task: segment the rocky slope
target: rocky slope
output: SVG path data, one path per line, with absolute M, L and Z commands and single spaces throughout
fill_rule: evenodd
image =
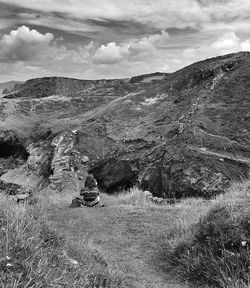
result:
M 231 180 L 241 179 L 249 176 L 250 158 L 250 80 L 250 54 L 242 52 L 199 62 L 171 74 L 163 75 L 148 75 L 132 80 L 104 80 L 88 81 L 53 77 L 30 80 L 20 86 L 18 90 L 5 96 L 0 103 L 1 129 L 11 129 L 24 139 L 24 143 L 39 143 L 38 137 L 50 130 L 50 140 L 43 140 L 51 147 L 54 138 L 68 131 L 78 130 L 72 148 L 90 159 L 87 169 L 94 174 L 101 188 L 107 192 L 111 192 L 138 184 L 145 189 L 149 189 L 155 196 L 174 197 L 203 196 L 208 198 L 223 191 Z

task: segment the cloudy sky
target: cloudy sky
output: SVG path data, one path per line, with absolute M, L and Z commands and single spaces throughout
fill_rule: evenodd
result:
M 25 80 L 31 78 L 47 76 L 65 76 L 88 79 L 105 78 L 120 78 L 157 71 L 172 72 L 182 67 L 202 59 L 218 55 L 245 50 L 250 50 L 250 0 L 244 0 L 80 0 L 0 0 L 0 82 L 11 80 Z

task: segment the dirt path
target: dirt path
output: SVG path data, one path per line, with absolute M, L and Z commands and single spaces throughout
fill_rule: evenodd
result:
M 203 154 L 208 155 L 212 155 L 218 157 L 222 159 L 224 158 L 227 159 L 241 163 L 250 165 L 250 158 L 242 157 L 233 156 L 227 153 L 224 153 L 214 152 L 204 147 L 202 148 L 189 146 L 188 148 L 192 150 L 197 151 Z
M 94 244 L 100 251 L 106 261 L 121 271 L 126 276 L 127 282 L 126 287 L 145 288 L 184 288 L 185 286 L 176 283 L 167 276 L 163 269 L 164 264 L 159 255 L 160 247 L 160 243 L 162 243 L 168 229 L 168 222 L 171 218 L 165 217 L 162 211 L 153 211 L 135 209 L 130 207 L 126 208 L 115 207 L 70 209 L 65 207 L 57 211 L 51 218 L 52 224 L 62 232 L 66 231 L 74 238 L 80 239 L 87 236 L 92 238 Z

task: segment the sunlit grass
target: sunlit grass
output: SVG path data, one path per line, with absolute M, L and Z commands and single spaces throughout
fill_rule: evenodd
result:
M 6 196 L 0 194 L 0 287 L 8 288 L 39 287 L 93 287 L 109 282 L 109 287 L 119 287 L 121 280 L 115 271 L 109 272 L 103 265 L 95 260 L 97 252 L 91 240 L 86 238 L 80 239 L 71 239 L 65 235 L 61 235 L 54 229 L 50 227 L 47 218 L 47 209 L 52 207 L 45 202 L 53 199 L 53 205 L 69 200 L 70 196 L 68 195 L 63 198 L 56 197 L 59 195 L 51 195 L 50 199 L 40 198 L 40 202 L 36 205 L 18 204 Z
M 172 231 L 168 236 L 165 245 L 166 261 L 168 268 L 167 270 L 172 272 L 180 278 L 191 282 L 199 287 L 206 284 L 210 287 L 233 288 L 247 288 L 250 284 L 250 199 L 250 181 L 246 181 L 241 183 L 234 183 L 226 193 L 210 201 L 210 205 L 206 207 L 202 214 L 191 217 L 184 217 L 180 225 L 174 224 Z M 187 216 L 191 216 L 190 212 Z
M 112 230 L 115 234 L 111 236 L 106 228 L 102 228 L 105 233 L 102 237 L 107 243 L 113 239 L 119 242 L 123 249 L 130 249 L 125 245 L 131 245 L 134 234 L 148 242 L 148 249 L 160 249 L 155 255 L 155 261 L 160 262 L 164 258 L 166 269 L 165 273 L 173 274 L 179 278 L 191 281 L 191 287 L 202 285 L 207 283 L 207 287 L 213 287 L 213 283 L 206 281 L 206 276 L 213 274 L 218 287 L 227 288 L 244 288 L 248 287 L 246 270 L 242 281 L 242 272 L 236 268 L 237 264 L 242 269 L 241 258 L 236 255 L 230 260 L 235 266 L 230 266 L 226 258 L 211 257 L 214 250 L 212 246 L 206 246 L 196 241 L 198 230 L 208 234 L 206 228 L 209 222 L 212 227 L 220 227 L 219 232 L 224 231 L 223 237 L 229 241 L 232 237 L 225 232 L 222 227 L 233 225 L 231 230 L 240 225 L 242 217 L 248 217 L 250 208 L 250 181 L 239 183 L 234 183 L 226 193 L 211 200 L 206 200 L 199 198 L 187 198 L 174 205 L 163 204 L 159 205 L 148 200 L 144 192 L 136 188 L 131 189 L 130 191 L 114 195 L 101 194 L 101 202 L 105 204 L 105 208 L 79 208 L 68 210 L 72 200 L 78 193 L 74 191 L 59 193 L 49 190 L 45 190 L 35 196 L 39 202 L 34 205 L 23 204 L 19 205 L 6 196 L 0 194 L 0 282 L 0 287 L 89 287 L 88 281 L 95 283 L 108 283 L 109 287 L 121 287 L 123 279 L 128 275 L 120 269 L 118 263 L 113 263 L 102 246 L 96 246 L 94 236 L 86 230 L 84 236 L 77 228 L 83 215 L 88 215 L 87 209 L 91 209 L 91 215 L 98 209 L 102 209 L 104 217 L 111 217 L 102 223 L 108 223 L 119 217 L 119 226 L 115 221 Z M 165 234 L 165 239 L 151 247 L 151 231 L 155 231 L 160 228 Z M 222 212 L 218 221 L 208 222 L 208 215 L 213 215 L 220 207 L 224 207 L 230 216 L 228 220 Z M 57 224 L 59 217 L 71 217 L 66 221 L 75 229 L 68 231 L 67 225 Z M 199 251 L 198 255 L 187 252 L 190 247 L 194 247 Z M 194 271 L 207 271 L 205 276 L 199 275 Z M 205 268 L 200 269 L 197 263 L 205 263 Z M 127 226 L 133 218 L 135 222 L 131 227 Z M 122 231 L 126 228 L 126 242 Z M 144 224 L 147 230 L 141 230 Z M 103 221 L 97 217 L 95 221 Z M 163 225 L 165 218 L 167 227 Z M 134 254 L 139 258 L 135 249 Z M 87 211 L 82 215 L 81 211 Z M 214 237 L 213 233 L 208 237 Z

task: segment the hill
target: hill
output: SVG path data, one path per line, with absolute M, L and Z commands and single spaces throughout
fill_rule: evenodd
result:
M 2 92 L 6 89 L 9 91 L 13 90 L 15 86 L 18 87 L 16 86 L 24 82 L 18 81 L 7 81 L 9 82 L 0 83 L 0 94 L 2 94 Z
M 61 134 L 62 146 L 71 141 L 74 148 L 90 159 L 85 169 L 94 174 L 102 191 L 111 192 L 138 184 L 144 189 L 149 189 L 154 195 L 166 197 L 177 197 L 201 196 L 208 198 L 224 192 L 230 181 L 245 178 L 249 175 L 249 152 L 250 146 L 249 119 L 250 98 L 249 94 L 250 54 L 243 52 L 210 59 L 196 63 L 155 81 L 103 80 L 90 81 L 55 77 L 30 80 L 20 86 L 18 90 L 7 95 L 2 99 L 0 112 L 1 120 L 0 128 L 12 130 L 22 138 L 23 146 L 27 147 L 32 143 L 37 146 L 41 154 L 48 150 L 45 146 L 54 151 L 51 143 L 54 138 Z M 37 152 L 33 149 L 31 153 L 34 161 Z M 9 182 L 13 175 L 3 178 Z M 72 131 L 76 131 L 77 136 L 73 136 Z M 43 137 L 49 133 L 49 138 Z

